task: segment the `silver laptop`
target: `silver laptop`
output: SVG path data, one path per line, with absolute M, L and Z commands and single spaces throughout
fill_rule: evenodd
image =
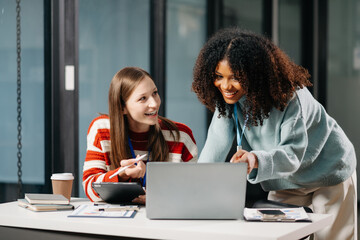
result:
M 146 214 L 148 219 L 243 219 L 243 211 L 245 204 L 247 173 L 247 163 L 180 163 L 158 162 L 147 162 L 146 185 Z

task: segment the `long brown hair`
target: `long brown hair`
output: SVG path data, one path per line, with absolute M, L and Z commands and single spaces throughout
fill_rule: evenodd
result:
M 125 103 L 138 85 L 146 76 L 152 79 L 149 73 L 142 69 L 137 67 L 125 67 L 116 73 L 113 78 L 110 85 L 108 103 L 109 107 L 110 129 L 111 149 L 110 153 L 111 167 L 112 169 L 119 168 L 121 160 L 132 158 L 128 142 L 129 130 L 127 118 L 124 112 Z M 169 148 L 162 133 L 159 123 L 155 124 L 157 125 L 150 126 L 148 144 L 147 148 L 151 149 L 151 161 L 168 161 L 169 153 Z M 162 123 L 170 130 L 171 134 L 175 141 L 179 141 L 179 131 L 176 125 L 168 119 L 158 116 Z M 174 130 L 177 133 L 175 138 Z

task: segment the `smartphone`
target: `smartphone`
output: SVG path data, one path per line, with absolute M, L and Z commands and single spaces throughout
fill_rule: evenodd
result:
M 275 220 L 279 221 L 285 218 L 286 218 L 286 216 L 284 212 L 278 209 L 259 209 L 258 211 L 263 218 L 264 221 L 277 221 Z

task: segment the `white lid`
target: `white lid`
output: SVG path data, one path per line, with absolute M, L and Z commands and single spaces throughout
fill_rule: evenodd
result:
M 52 173 L 51 180 L 73 180 L 74 178 L 73 174 L 71 173 L 54 173 L 53 175 Z

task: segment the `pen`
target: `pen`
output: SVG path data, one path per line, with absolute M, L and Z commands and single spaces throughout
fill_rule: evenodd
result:
M 139 207 L 137 206 L 123 206 L 123 207 L 107 208 L 100 208 L 96 210 L 99 211 L 110 212 L 115 211 L 127 211 L 131 210 L 138 211 L 139 209 Z
M 124 171 L 131 166 L 133 165 L 129 165 L 127 166 L 123 167 L 125 168 L 120 168 L 119 170 L 109 177 L 109 179 L 110 179 Z M 142 155 L 135 159 L 137 162 L 143 159 L 147 156 L 147 154 L 143 154 L 145 155 Z

